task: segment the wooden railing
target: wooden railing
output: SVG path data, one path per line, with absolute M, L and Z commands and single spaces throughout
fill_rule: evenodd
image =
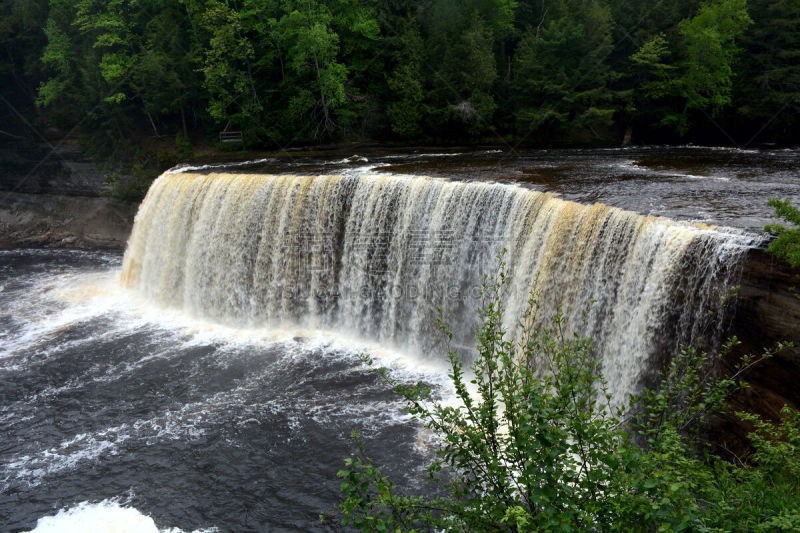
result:
M 219 133 L 219 139 L 221 143 L 234 143 L 236 142 L 241 143 L 243 140 L 242 131 L 223 131 Z

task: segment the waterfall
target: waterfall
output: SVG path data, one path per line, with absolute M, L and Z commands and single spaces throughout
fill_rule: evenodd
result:
M 699 336 L 715 303 L 726 291 L 738 258 L 756 237 L 744 233 L 633 213 L 601 204 L 582 205 L 515 185 L 369 173 L 319 176 L 167 173 L 153 183 L 139 211 L 123 262 L 123 283 L 151 301 L 212 320 L 243 327 L 283 327 L 290 325 L 338 331 L 396 346 L 424 357 L 441 357 L 444 351 L 435 321 L 438 307 L 454 333 L 454 345 L 469 355 L 478 321 L 479 292 L 484 274 L 496 274 L 501 250 L 512 280 L 504 286 L 507 328 L 512 331 L 524 312 L 531 288 L 536 284 L 541 318 L 564 312 L 568 329 L 593 338 L 612 393 L 620 395 L 635 390 L 658 356 Z

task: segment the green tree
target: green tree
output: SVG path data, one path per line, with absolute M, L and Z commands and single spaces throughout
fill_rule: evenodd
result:
M 256 77 L 253 71 L 253 62 L 256 56 L 254 44 L 242 29 L 241 14 L 227 2 L 209 1 L 199 13 L 201 27 L 209 34 L 208 45 L 204 50 L 204 55 L 201 69 L 204 76 L 204 85 L 210 96 L 208 111 L 212 118 L 219 123 L 224 124 L 229 121 L 239 127 L 253 126 L 260 120 L 263 107 L 256 84 Z
M 605 129 L 612 125 L 614 110 L 612 103 L 614 95 L 609 86 L 615 76 L 607 62 L 612 46 L 611 34 L 612 22 L 609 9 L 600 1 L 584 2 L 549 2 L 538 25 L 527 28 L 517 48 L 515 78 L 517 130 L 522 134 L 534 133 L 534 138 L 569 138 L 580 141 L 603 138 Z
M 752 22 L 747 12 L 746 0 L 727 0 L 702 5 L 696 16 L 681 23 L 679 29 L 685 48 L 685 56 L 680 86 L 689 108 L 708 109 L 714 114 L 730 103 L 734 63 L 740 51 L 737 41 Z
M 657 2 L 644 2 L 640 0 L 617 0 L 608 4 L 615 24 L 613 29 L 615 49 L 612 53 L 612 65 L 621 72 L 626 70 L 629 66 L 629 58 L 645 43 L 649 41 L 656 35 L 664 34 L 668 42 L 674 43 L 678 34 L 678 24 L 690 14 L 697 12 L 701 0 L 664 0 Z
M 644 44 L 631 58 L 638 83 L 632 109 L 635 113 L 648 108 L 657 108 L 655 115 L 659 125 L 674 129 L 682 135 L 687 133 L 689 126 L 689 112 L 693 110 L 708 112 L 714 116 L 731 103 L 734 66 L 740 50 L 737 41 L 751 22 L 746 10 L 746 0 L 726 0 L 719 2 L 702 4 L 694 17 L 684 19 L 678 26 L 677 42 L 674 46 L 675 53 L 670 49 L 666 37 L 662 34 L 658 34 Z
M 32 118 L 67 129 L 81 125 L 86 143 L 98 155 L 129 160 L 135 144 L 155 144 L 181 130 L 184 139 L 215 134 L 225 126 L 244 130 L 245 145 L 254 147 L 360 138 L 394 138 L 471 142 L 493 135 L 515 136 L 533 143 L 582 143 L 614 140 L 623 126 L 655 136 L 703 132 L 708 114 L 733 134 L 787 142 L 796 136 L 799 85 L 797 24 L 800 8 L 795 0 L 727 0 L 666 0 L 654 3 L 641 0 L 434 0 L 430 1 L 318 0 L 3 0 L 0 4 L 0 33 L 3 37 L 0 70 L 11 82 L 1 90 L 4 98 Z
M 499 36 L 510 30 L 513 14 L 512 3 L 498 1 L 499 11 L 491 10 L 492 2 L 443 0 L 437 0 L 424 10 L 420 16 L 425 45 L 424 63 L 427 76 L 425 106 L 427 130 L 436 135 L 457 139 L 466 135 L 473 136 L 481 135 L 493 129 L 492 123 L 497 106 L 494 96 L 494 85 L 498 78 L 496 54 Z
M 754 134 L 766 134 L 785 142 L 797 139 L 798 121 L 800 114 L 800 34 L 797 30 L 800 25 L 800 3 L 795 0 L 750 0 L 747 7 L 754 22 L 740 40 L 748 53 L 742 54 L 741 74 L 736 83 L 738 112 L 744 117 L 751 120 Z
M 35 104 L 37 95 L 36 90 L 43 73 L 41 58 L 47 39 L 44 30 L 48 12 L 48 2 L 44 0 L 5 0 L 0 3 L 0 66 L 0 77 L 6 81 L 0 89 L 0 94 L 10 103 L 21 110 L 31 118 L 35 116 L 38 110 Z M 4 124 L 17 123 L 18 117 L 12 116 L 13 121 L 5 121 Z M 6 136 L 19 134 L 12 132 L 6 132 Z
M 87 91 L 87 86 L 96 87 L 96 83 L 84 83 L 91 77 L 95 82 L 96 76 L 89 75 L 95 60 L 96 54 L 92 48 L 83 44 L 72 26 L 72 20 L 76 2 L 53 0 L 51 4 L 44 30 L 47 40 L 41 59 L 46 70 L 51 74 L 49 78 L 42 82 L 38 88 L 37 105 L 46 107 L 58 104 L 63 111 L 55 115 L 66 116 L 68 121 L 78 122 L 80 116 L 85 114 L 89 106 L 88 98 L 95 90 Z M 78 59 L 82 57 L 89 68 L 82 69 Z
M 473 134 L 481 133 L 490 127 L 493 114 L 496 109 L 496 104 L 492 95 L 492 86 L 497 77 L 497 69 L 493 48 L 495 35 L 476 11 L 472 16 L 457 42 L 449 48 L 445 60 L 445 71 L 440 74 L 449 85 L 455 98 L 449 107 L 450 115 L 468 125 L 468 131 Z
M 632 81 L 634 89 L 627 92 L 628 102 L 625 112 L 635 120 L 643 118 L 663 124 L 679 120 L 674 112 L 674 108 L 681 105 L 676 96 L 678 92 L 676 79 L 679 74 L 678 67 L 671 63 L 671 53 L 668 41 L 664 33 L 659 33 L 644 44 L 630 57 L 631 63 L 628 74 L 628 79 Z
M 395 53 L 395 65 L 387 79 L 387 84 L 390 91 L 390 102 L 387 107 L 387 113 L 393 131 L 402 137 L 411 138 L 421 133 L 421 123 L 423 116 L 422 102 L 424 98 L 423 75 L 422 67 L 424 44 L 417 25 L 413 18 L 404 22 L 404 29 L 399 39 L 401 48 Z
M 330 136 L 340 127 L 339 118 L 352 119 L 352 112 L 349 107 L 348 79 L 355 65 L 347 65 L 342 58 L 343 53 L 359 51 L 363 53 L 365 48 L 362 40 L 373 41 L 379 39 L 379 28 L 370 11 L 360 7 L 354 0 L 343 0 L 327 3 L 297 0 L 285 3 L 283 14 L 277 22 L 277 31 L 286 53 L 288 67 L 293 75 L 292 84 L 297 89 L 289 100 L 287 119 L 296 126 L 311 123 L 314 127 L 313 137 L 318 139 Z M 340 35 L 343 31 L 336 26 L 345 26 L 353 38 L 342 44 Z M 357 70 L 365 71 L 367 67 L 360 61 Z
M 193 70 L 188 17 L 176 4 L 150 0 L 145 1 L 117 0 L 102 2 L 91 0 L 52 0 L 45 32 L 49 41 L 41 58 L 53 75 L 40 86 L 38 102 L 45 107 L 70 110 L 74 122 L 83 121 L 89 130 L 97 131 L 107 138 L 110 131 L 120 143 L 129 138 L 128 131 L 143 117 L 155 136 L 161 136 L 160 126 L 161 118 L 180 113 L 185 132 L 185 109 L 197 95 L 198 80 Z

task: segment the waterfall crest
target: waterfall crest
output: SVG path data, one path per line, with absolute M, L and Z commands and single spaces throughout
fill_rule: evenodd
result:
M 420 176 L 364 174 L 318 176 L 167 173 L 154 182 L 139 210 L 124 258 L 123 283 L 152 301 L 203 317 L 242 327 L 299 326 L 343 331 L 422 354 L 444 354 L 435 322 L 438 306 L 454 332 L 454 343 L 468 352 L 477 326 L 478 291 L 485 275 L 497 272 L 497 255 L 502 251 L 512 281 L 505 286 L 506 323 L 512 332 L 527 305 L 528 293 L 536 282 L 541 318 L 565 313 L 567 328 L 593 338 L 613 394 L 635 391 L 653 357 L 697 336 L 714 302 L 725 293 L 739 256 L 757 237 L 739 232 L 642 215 L 599 204 L 585 206 L 517 186 L 497 183 L 449 181 Z

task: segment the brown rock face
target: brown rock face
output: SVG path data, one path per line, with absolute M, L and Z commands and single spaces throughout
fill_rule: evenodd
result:
M 793 341 L 796 346 L 785 351 L 755 368 L 749 379 L 754 388 L 762 389 L 764 394 L 794 407 L 800 407 L 800 272 L 762 249 L 751 250 L 744 260 L 738 306 L 731 330 L 743 341 L 743 348 L 752 353 L 757 353 L 766 348 L 773 348 L 777 342 Z
M 62 196 L 38 194 L 6 193 L 0 192 L 0 249 L 22 246 L 46 246 L 118 250 L 124 251 L 138 206 L 124 204 L 105 197 Z
M 786 349 L 748 371 L 744 377 L 750 386 L 733 398 L 731 411 L 744 410 L 753 411 L 777 420 L 781 408 L 785 405 L 800 409 L 800 270 L 794 269 L 762 248 L 751 250 L 743 260 L 739 296 L 734 317 L 729 331 L 743 342 L 734 357 L 747 353 L 760 354 L 766 349 L 773 349 L 778 342 L 794 341 L 795 347 Z M 746 452 L 746 436 L 750 428 L 731 413 L 715 424 L 712 433 L 712 439 L 739 453 Z
M 24 140 L 10 141 L 0 138 L 0 191 L 17 193 L 96 197 L 108 192 L 111 188 L 104 180 L 103 174 L 90 158 L 82 152 L 74 142 L 60 142 L 55 145 L 42 144 Z

